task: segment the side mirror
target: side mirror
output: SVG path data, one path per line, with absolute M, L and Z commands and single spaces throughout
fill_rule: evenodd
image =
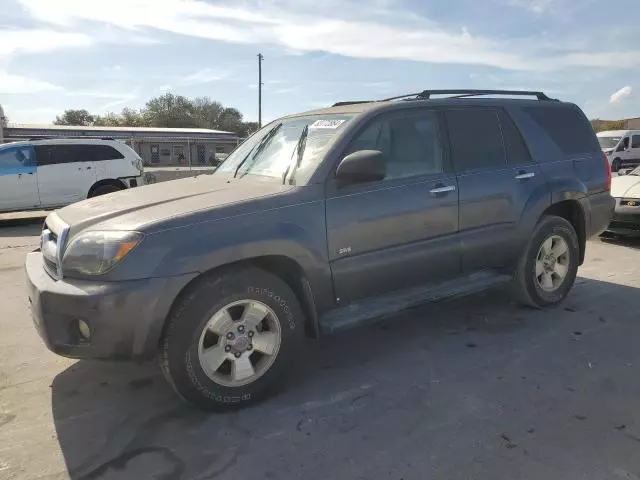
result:
M 616 150 L 617 152 L 621 152 L 625 151 L 625 146 L 622 144 L 620 144 Z
M 343 158 L 336 171 L 335 177 L 344 184 L 363 183 L 383 180 L 386 175 L 386 163 L 383 154 L 377 150 L 361 150 L 352 153 Z
M 628 172 L 628 170 L 624 169 L 619 169 L 617 173 L 619 175 L 617 176 L 622 176 L 627 174 Z

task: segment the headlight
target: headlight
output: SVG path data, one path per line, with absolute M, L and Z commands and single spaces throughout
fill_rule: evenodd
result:
M 99 275 L 105 273 L 111 269 L 139 244 L 143 236 L 140 232 L 118 231 L 91 231 L 74 237 L 66 249 L 63 257 L 62 266 L 63 274 L 74 273 L 85 275 Z

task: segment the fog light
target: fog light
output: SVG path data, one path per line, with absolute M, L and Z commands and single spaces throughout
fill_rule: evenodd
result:
M 78 329 L 83 339 L 88 341 L 91 337 L 91 331 L 89 326 L 86 322 L 82 320 L 77 321 L 78 325 Z

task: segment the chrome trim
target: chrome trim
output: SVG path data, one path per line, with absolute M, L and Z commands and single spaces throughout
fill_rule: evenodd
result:
M 47 217 L 40 239 L 40 245 L 43 256 L 50 262 L 55 264 L 55 272 L 45 264 L 44 267 L 47 272 L 58 280 L 63 279 L 62 262 L 63 256 L 67 242 L 70 228 L 55 212 L 54 212 Z M 55 236 L 56 240 L 51 239 Z
M 523 179 L 527 179 L 535 177 L 535 173 L 533 172 L 529 172 L 525 173 L 522 173 L 515 176 L 514 178 L 519 180 Z
M 430 190 L 429 193 L 433 194 L 437 194 L 442 193 L 451 192 L 456 190 L 456 187 L 452 185 L 448 186 L 437 187 Z

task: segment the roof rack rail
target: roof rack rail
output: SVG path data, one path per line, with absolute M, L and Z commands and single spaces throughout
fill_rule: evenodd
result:
M 374 102 L 370 100 L 365 100 L 363 101 L 341 101 L 333 104 L 332 107 L 344 106 L 349 105 L 362 104 L 366 103 L 370 103 Z
M 416 96 L 422 99 L 428 99 L 433 95 L 456 95 L 460 97 L 466 97 L 486 95 L 507 95 L 530 96 L 534 96 L 541 101 L 550 101 L 554 100 L 542 92 L 538 91 L 505 90 L 484 90 L 462 89 L 454 89 L 452 90 L 425 90 Z

